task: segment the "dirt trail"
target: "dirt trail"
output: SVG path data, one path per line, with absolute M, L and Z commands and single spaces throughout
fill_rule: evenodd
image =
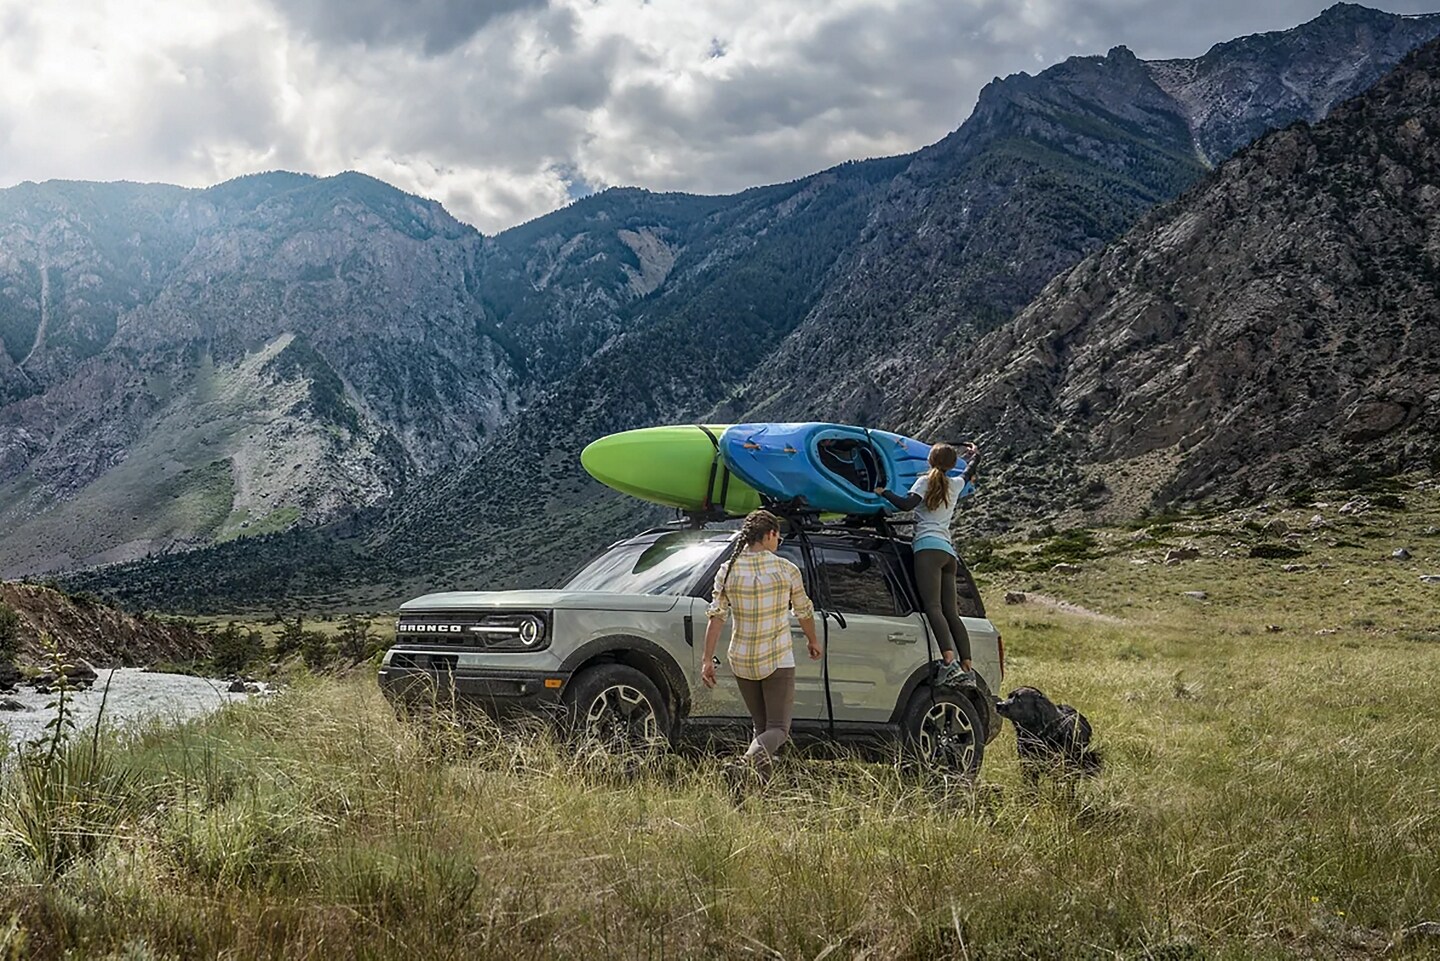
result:
M 23 368 L 30 360 L 43 343 L 46 335 L 49 317 L 50 285 L 48 266 L 42 265 L 40 269 L 41 288 L 40 297 L 40 320 L 36 333 L 35 339 L 30 350 L 17 366 Z
M 1048 595 L 1038 593 L 1024 592 L 1025 596 L 1024 605 L 1031 605 L 1048 608 L 1058 612 L 1106 623 L 1117 624 L 1125 624 L 1125 619 L 1092 610 L 1065 600 Z

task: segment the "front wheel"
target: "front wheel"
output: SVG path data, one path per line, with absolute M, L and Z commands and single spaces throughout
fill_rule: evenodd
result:
M 595 745 L 610 753 L 645 752 L 663 749 L 669 745 L 670 723 L 667 705 L 655 683 L 639 670 L 622 664 L 601 664 L 583 670 L 572 679 L 564 694 L 571 734 L 579 741 Z
M 942 773 L 972 778 L 978 774 L 982 763 L 985 744 L 985 729 L 978 710 L 968 697 L 956 691 L 924 687 L 916 692 L 907 708 L 902 722 L 907 750 L 924 765 Z

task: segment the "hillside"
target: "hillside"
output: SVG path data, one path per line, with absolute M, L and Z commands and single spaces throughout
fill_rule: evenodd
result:
M 1440 43 L 1430 43 L 1365 95 L 1338 106 L 1325 121 L 1273 133 L 1229 162 L 1190 195 L 1154 214 L 1119 242 L 1055 281 L 1010 325 L 980 342 L 962 363 L 979 375 L 935 404 L 925 429 L 940 433 L 980 424 L 994 438 L 1014 513 L 1045 508 L 1038 494 L 1070 466 L 1105 486 L 1091 505 L 1111 515 L 1208 498 L 1245 498 L 1414 469 L 1440 470 L 1440 349 L 1439 252 L 1433 239 L 1440 234 Z M 1075 504 L 1078 490 L 1061 499 Z
M 177 620 L 128 614 L 102 603 L 92 595 L 69 595 L 50 586 L 18 582 L 0 582 L 0 606 L 17 613 L 21 660 L 36 663 L 42 656 L 41 637 L 48 634 L 68 656 L 83 658 L 98 667 L 145 666 L 157 661 L 191 661 L 209 654 L 210 642 L 192 626 Z M 5 665 L 0 663 L 0 677 L 5 673 Z

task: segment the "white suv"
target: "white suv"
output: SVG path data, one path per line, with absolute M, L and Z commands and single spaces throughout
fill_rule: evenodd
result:
M 653 743 L 733 734 L 748 739 L 749 717 L 723 659 L 716 688 L 707 690 L 698 680 L 708 601 L 715 574 L 731 542 L 733 530 L 669 526 L 615 543 L 556 590 L 437 593 L 402 604 L 394 644 L 384 659 L 378 680 L 386 694 L 397 702 L 439 698 L 474 704 L 497 718 L 550 710 L 587 734 L 609 740 Z M 917 600 L 909 541 L 870 527 L 823 525 L 790 531 L 780 553 L 801 567 L 826 652 L 820 661 L 809 660 L 798 624 L 791 630 L 797 646 L 796 698 L 792 734 L 797 741 L 874 747 L 899 743 L 928 764 L 969 775 L 979 770 L 985 745 L 1000 728 L 989 688 L 1003 679 L 1003 645 L 962 562 L 959 593 L 979 685 L 952 690 L 934 683 L 938 651 Z

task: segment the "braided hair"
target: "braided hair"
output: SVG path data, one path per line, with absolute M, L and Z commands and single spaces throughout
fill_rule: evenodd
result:
M 723 589 L 733 568 L 733 564 L 747 548 L 757 543 L 772 532 L 779 531 L 781 526 L 781 519 L 774 514 L 762 508 L 748 514 L 736 536 L 728 558 L 725 563 L 725 573 L 721 583 Z
M 932 512 L 940 509 L 949 499 L 949 479 L 946 473 L 956 466 L 958 454 L 953 446 L 943 443 L 938 443 L 931 448 L 928 458 L 930 469 L 927 473 L 927 485 L 924 501 L 925 507 Z

